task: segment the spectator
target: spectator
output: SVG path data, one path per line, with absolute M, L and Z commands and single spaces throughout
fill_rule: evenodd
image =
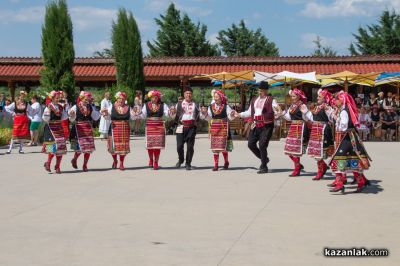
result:
M 373 137 L 378 139 L 381 138 L 381 125 L 379 109 L 377 105 L 373 107 L 370 115 L 371 119 L 372 126 L 371 127 L 373 131 Z
M 359 109 L 363 106 L 363 102 L 361 98 L 357 96 L 356 98 L 355 96 L 355 102 L 358 109 Z
M 393 96 L 392 92 L 388 92 L 387 95 L 388 96 L 384 99 L 383 104 L 383 108 L 385 109 L 390 106 L 391 107 L 393 107 L 394 102 L 393 97 Z
M 38 130 L 42 120 L 42 110 L 41 106 L 39 102 L 39 98 L 36 94 L 31 97 L 31 105 L 32 111 L 29 115 L 29 119 L 31 120 L 30 124 L 30 128 L 31 140 L 27 145 L 28 146 L 37 146 L 38 144 L 38 137 L 39 135 Z
M 380 109 L 381 110 L 385 110 L 383 109 L 384 99 L 385 101 L 384 95 L 384 91 L 383 93 L 382 91 L 378 93 L 378 100 L 377 98 L 378 105 Z
M 382 130 L 382 140 L 385 141 L 385 140 L 392 141 L 396 130 L 397 116 L 394 112 L 393 107 L 388 107 L 384 112 L 383 111 L 381 116 Z M 387 135 L 388 133 L 389 137 L 387 139 Z
M 0 111 L 2 111 L 6 104 L 6 98 L 4 93 L 1 93 L 0 96 Z
M 363 106 L 360 110 L 359 116 L 359 120 L 360 124 L 358 127 L 358 130 L 360 134 L 361 139 L 364 141 L 366 141 L 368 136 L 370 132 L 370 126 L 372 121 L 370 115 L 367 113 L 365 108 Z
M 400 116 L 400 95 L 398 94 L 396 94 L 394 98 L 393 105 L 394 108 L 397 115 Z
M 370 108 L 374 108 L 372 107 L 376 106 L 378 107 L 378 99 L 376 98 L 376 94 L 373 92 L 370 93 L 370 98 L 367 102 L 366 105 L 370 107 Z
M 143 106 L 142 99 L 142 92 L 138 90 L 136 93 L 134 101 L 134 110 L 138 110 L 140 112 L 141 109 L 142 111 L 142 104 Z M 135 135 L 139 135 L 139 131 L 141 127 L 142 120 L 140 119 L 138 119 L 134 121 L 134 131 Z

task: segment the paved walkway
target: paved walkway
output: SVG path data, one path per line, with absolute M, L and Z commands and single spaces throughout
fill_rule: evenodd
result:
M 311 180 L 315 170 L 314 160 L 306 158 L 303 163 L 307 171 L 301 177 L 289 178 L 291 164 L 282 151 L 284 143 L 275 141 L 270 143 L 271 173 L 257 176 L 255 168 L 260 164 L 247 148 L 247 142 L 235 141 L 235 148 L 231 156 L 231 171 L 211 172 L 212 159 L 206 134 L 196 140 L 194 163 L 196 169 L 190 172 L 173 168 L 177 160 L 174 137 L 167 137 L 167 150 L 162 152 L 160 162 L 163 169 L 153 171 L 144 167 L 148 163 L 143 138 L 135 138 L 132 143 L 132 152 L 126 159 L 126 171 L 110 170 L 111 162 L 104 141 L 96 141 L 97 149 L 89 163 L 90 172 L 84 173 L 73 169 L 70 164 L 71 152 L 63 159 L 62 167 L 63 175 L 49 174 L 42 167 L 45 157 L 38 147 L 25 149 L 26 154 L 19 155 L 15 149 L 12 155 L 0 155 L 0 265 L 13 266 L 46 266 L 71 265 L 75 266 L 164 265 L 346 265 L 400 265 L 400 176 L 398 171 L 400 143 L 367 143 L 367 148 L 374 160 L 373 167 L 367 174 L 374 185 L 361 194 L 330 194 L 326 186 L 330 180 L 315 182 Z M 322 251 L 324 247 L 343 248 L 361 247 L 390 249 L 390 256 L 386 258 L 325 258 Z

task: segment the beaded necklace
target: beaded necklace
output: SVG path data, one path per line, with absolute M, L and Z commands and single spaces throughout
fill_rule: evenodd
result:
M 220 114 L 223 110 L 225 105 L 221 103 L 219 107 L 220 108 L 218 108 L 216 103 L 215 103 L 213 104 L 212 105 L 212 109 L 214 114 L 216 115 Z

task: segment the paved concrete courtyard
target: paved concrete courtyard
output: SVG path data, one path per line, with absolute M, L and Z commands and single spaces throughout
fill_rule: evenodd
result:
M 315 169 L 315 161 L 303 157 L 306 172 L 299 177 L 288 177 L 292 164 L 283 153 L 283 141 L 270 142 L 270 173 L 258 176 L 255 169 L 260 164 L 247 148 L 247 141 L 236 141 L 230 157 L 231 169 L 227 171 L 211 172 L 213 163 L 207 135 L 199 135 L 196 141 L 193 165 L 195 169 L 189 172 L 173 167 L 177 160 L 175 139 L 170 135 L 167 140 L 167 149 L 162 152 L 160 162 L 162 169 L 154 171 L 147 168 L 147 155 L 142 137 L 134 138 L 131 143 L 132 152 L 125 160 L 126 171 L 112 170 L 110 156 L 106 151 L 106 142 L 96 140 L 97 149 L 89 163 L 90 172 L 84 173 L 73 169 L 70 164 L 72 153 L 64 157 L 61 169 L 64 173 L 60 175 L 46 173 L 42 166 L 46 156 L 40 153 L 40 147 L 25 148 L 25 154 L 20 155 L 15 148 L 12 155 L 4 155 L 5 149 L 0 150 L 0 265 L 13 266 L 58 266 L 181 265 L 400 265 L 400 177 L 398 169 L 400 165 L 400 143 L 365 143 L 373 160 L 371 169 L 366 173 L 373 185 L 362 194 L 351 194 L 355 186 L 349 185 L 345 195 L 329 193 L 326 185 L 332 180 L 312 181 Z M 364 247 L 369 249 L 386 247 L 390 252 L 389 257 L 371 258 L 328 258 L 323 255 L 323 247 L 340 248 Z M 78 163 L 81 168 L 83 157 Z

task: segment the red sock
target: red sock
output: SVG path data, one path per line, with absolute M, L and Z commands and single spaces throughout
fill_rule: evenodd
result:
M 75 151 L 74 158 L 72 159 L 77 160 L 81 154 L 80 152 L 76 152 Z
M 88 167 L 87 166 L 87 164 L 89 160 L 91 154 L 89 153 L 84 153 L 84 166 Z
M 56 163 L 55 167 L 58 168 L 60 168 L 61 161 L 62 159 L 62 155 L 57 155 L 56 158 Z
M 116 162 L 117 162 L 117 155 L 116 154 L 112 154 L 113 161 Z
M 224 159 L 225 163 L 229 162 L 228 159 L 228 152 L 224 151 L 226 152 L 222 152 Z
M 121 155 L 119 156 L 121 164 L 123 164 L 124 163 L 125 155 Z
M 157 163 L 158 163 L 159 158 L 161 150 L 159 149 L 155 149 L 153 150 L 154 156 L 154 162 Z
M 219 153 L 214 153 L 213 157 L 214 155 L 214 161 L 215 167 L 218 167 L 219 159 Z
M 151 164 L 153 162 L 154 150 L 152 149 L 148 149 L 149 160 Z
M 47 162 L 50 166 L 52 159 L 53 159 L 55 155 L 51 153 L 49 153 L 48 156 L 48 158 Z

